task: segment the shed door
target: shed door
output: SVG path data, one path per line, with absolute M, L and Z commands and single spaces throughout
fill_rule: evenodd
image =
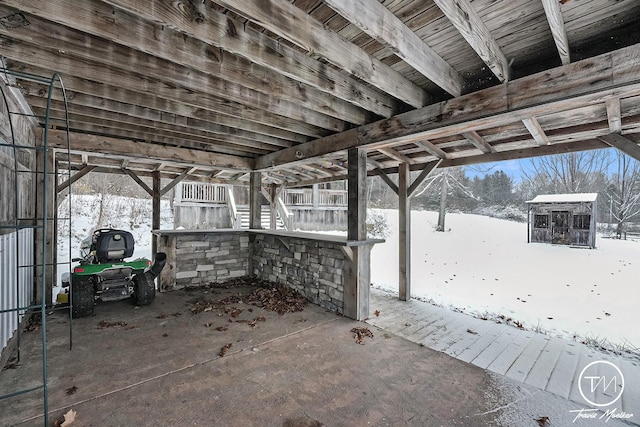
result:
M 569 227 L 569 211 L 552 211 L 552 244 L 563 244 L 567 245 L 570 244 Z

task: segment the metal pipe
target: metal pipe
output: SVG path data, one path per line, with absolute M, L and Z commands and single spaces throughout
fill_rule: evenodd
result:
M 151 266 L 147 271 L 149 273 L 155 278 L 160 274 L 165 265 L 167 256 L 166 253 L 162 252 L 157 252 L 156 256 L 152 265 Z

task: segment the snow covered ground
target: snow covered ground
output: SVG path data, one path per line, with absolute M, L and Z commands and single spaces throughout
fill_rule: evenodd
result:
M 411 290 L 412 296 L 479 317 L 512 319 L 510 323 L 520 322 L 527 329 L 543 331 L 556 336 L 587 338 L 594 343 L 606 340 L 610 345 L 636 349 L 640 348 L 640 339 L 638 302 L 640 294 L 640 243 L 602 238 L 598 236 L 596 249 L 582 249 L 538 243 L 527 244 L 527 225 L 483 216 L 464 214 L 446 214 L 446 232 L 436 232 L 437 212 L 412 211 L 412 261 Z M 398 221 L 397 210 L 384 210 L 392 232 L 384 244 L 376 245 L 372 252 L 372 283 L 379 288 L 398 292 Z
M 556 336 L 589 338 L 594 342 L 605 340 L 611 344 L 640 349 L 640 314 L 638 308 L 640 292 L 640 242 L 597 238 L 597 250 L 580 249 L 544 244 L 527 244 L 527 224 L 468 214 L 446 214 L 446 232 L 434 232 L 438 213 L 425 211 L 412 211 L 412 296 L 476 316 L 497 319 L 502 315 L 513 324 L 520 321 L 525 329 L 540 330 Z M 132 231 L 136 242 L 134 258 L 151 256 L 151 201 L 109 195 L 107 221 L 104 225 Z M 396 210 L 379 210 L 387 217 L 391 232 L 384 244 L 376 245 L 372 252 L 372 283 L 377 287 L 394 292 L 398 291 L 398 219 Z M 98 221 L 99 197 L 73 195 L 71 254 L 78 257 L 80 243 Z M 61 227 L 58 260 L 63 263 L 69 261 L 68 228 Z M 173 229 L 173 218 L 168 201 L 163 200 L 161 206 L 161 229 Z M 65 210 L 68 205 L 65 201 L 61 206 L 60 216 L 66 216 Z M 69 268 L 62 263 L 59 267 L 59 276 Z

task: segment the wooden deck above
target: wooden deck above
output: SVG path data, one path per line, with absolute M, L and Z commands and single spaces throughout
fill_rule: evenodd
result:
M 0 52 L 9 71 L 39 75 L 62 74 L 68 98 L 72 168 L 147 176 L 159 171 L 162 177 L 246 185 L 250 170 L 263 170 L 263 182 L 297 186 L 345 178 L 348 148 L 361 147 L 367 151 L 369 173 L 395 172 L 402 162 L 415 170 L 440 159 L 443 167 L 601 148 L 613 146 L 640 158 L 640 4 L 634 0 L 535 0 L 459 0 L 454 3 L 443 0 L 253 0 L 158 0 L 151 2 L 136 0 L 1 0 L 0 5 Z M 47 104 L 47 87 L 24 74 L 2 76 L 21 91 L 42 126 Z M 63 96 L 58 90 L 52 95 L 50 145 L 58 150 L 66 144 Z

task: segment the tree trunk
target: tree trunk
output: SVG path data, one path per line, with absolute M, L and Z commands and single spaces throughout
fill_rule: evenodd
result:
M 102 224 L 104 219 L 104 197 L 105 197 L 103 192 L 100 193 L 99 204 L 99 211 L 98 218 L 96 226 L 98 229 L 102 228 Z
M 442 178 L 442 182 L 440 203 L 440 207 L 438 219 L 437 231 L 441 231 L 441 232 L 445 231 L 445 219 L 447 199 L 448 188 L 447 177 L 446 173 L 444 173 Z
M 624 236 L 624 221 L 618 221 L 617 225 L 616 234 L 616 238 L 618 239 L 622 239 Z

